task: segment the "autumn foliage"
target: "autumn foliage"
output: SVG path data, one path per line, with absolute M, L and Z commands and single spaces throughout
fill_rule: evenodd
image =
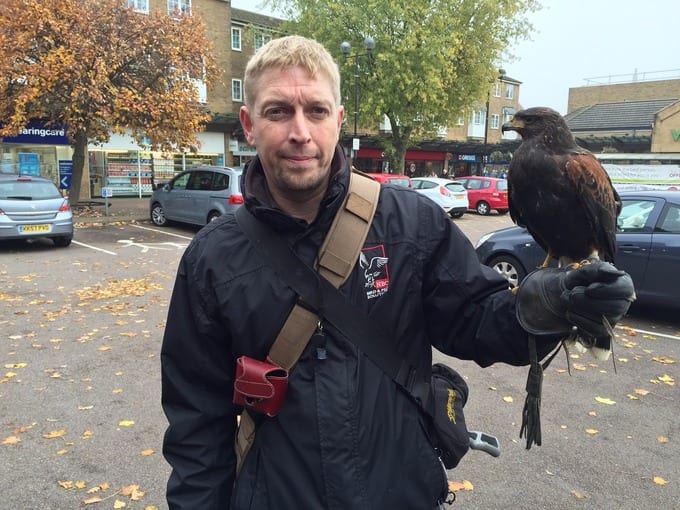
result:
M 198 101 L 197 80 L 209 84 L 218 78 L 211 44 L 207 38 L 205 26 L 199 16 L 161 13 L 141 14 L 128 7 L 126 0 L 3 0 L 0 18 L 0 135 L 15 136 L 32 120 L 40 120 L 47 124 L 65 125 L 74 150 L 73 185 L 70 202 L 77 203 L 88 142 L 107 142 L 112 132 L 127 133 L 151 150 L 181 151 L 197 149 L 195 134 L 209 118 L 207 110 Z

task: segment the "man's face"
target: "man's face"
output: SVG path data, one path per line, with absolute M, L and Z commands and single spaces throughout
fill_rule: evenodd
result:
M 256 147 L 271 191 L 275 198 L 279 196 L 292 200 L 305 200 L 312 196 L 323 196 L 327 187 L 331 161 L 338 141 L 344 114 L 343 107 L 336 105 L 329 80 L 321 74 L 312 79 L 304 68 L 295 67 L 286 69 L 271 69 L 264 72 L 259 78 L 253 89 L 257 91 L 252 107 L 242 106 L 240 112 L 240 118 L 248 143 Z

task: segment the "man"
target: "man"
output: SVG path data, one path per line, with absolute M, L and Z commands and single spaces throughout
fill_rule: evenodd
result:
M 324 356 L 318 355 L 319 344 L 308 345 L 290 374 L 286 398 L 276 418 L 260 416 L 255 441 L 237 477 L 234 441 L 240 407 L 232 403 L 236 359 L 242 355 L 263 361 L 297 298 L 254 248 L 230 214 L 199 231 L 181 260 L 170 306 L 162 350 L 163 406 L 169 421 L 163 451 L 172 468 L 167 495 L 170 509 L 305 509 L 433 509 L 446 494 L 447 476 L 429 440 L 428 423 L 419 408 L 395 383 L 322 318 Z M 516 318 L 515 297 L 500 274 L 478 263 L 472 245 L 436 204 L 413 191 L 385 185 L 362 252 L 367 261 L 380 255 L 385 261 L 379 287 L 358 263 L 341 291 L 384 329 L 399 353 L 420 366 L 431 366 L 431 347 L 484 366 L 500 361 L 516 365 L 528 364 L 527 335 Z M 245 72 L 245 103 L 239 115 L 248 142 L 256 147 L 259 156 L 248 164 L 242 179 L 245 207 L 282 236 L 310 266 L 347 191 L 350 170 L 338 142 L 345 110 L 340 104 L 339 72 L 332 58 L 318 43 L 295 35 L 269 41 L 250 61 Z M 605 291 L 627 276 L 615 270 L 614 283 L 600 283 L 600 300 L 588 300 L 588 309 L 605 310 L 613 323 L 625 313 L 628 302 Z M 563 321 L 566 305 L 558 301 L 547 306 L 532 304 L 532 313 L 547 315 L 553 323 Z M 538 340 L 541 357 L 557 345 L 556 335 Z

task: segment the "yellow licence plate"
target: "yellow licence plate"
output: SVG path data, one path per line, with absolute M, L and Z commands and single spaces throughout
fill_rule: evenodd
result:
M 47 233 L 51 231 L 51 226 L 47 224 L 40 224 L 36 225 L 23 225 L 19 226 L 19 232 L 23 234 L 40 233 Z

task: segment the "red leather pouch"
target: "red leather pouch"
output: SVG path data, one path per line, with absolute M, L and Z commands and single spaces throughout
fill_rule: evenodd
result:
M 288 371 L 279 366 L 271 363 L 269 359 L 265 362 L 241 355 L 237 360 L 236 372 L 234 386 L 233 402 L 246 408 L 272 417 L 277 415 L 285 399 L 288 379 Z

